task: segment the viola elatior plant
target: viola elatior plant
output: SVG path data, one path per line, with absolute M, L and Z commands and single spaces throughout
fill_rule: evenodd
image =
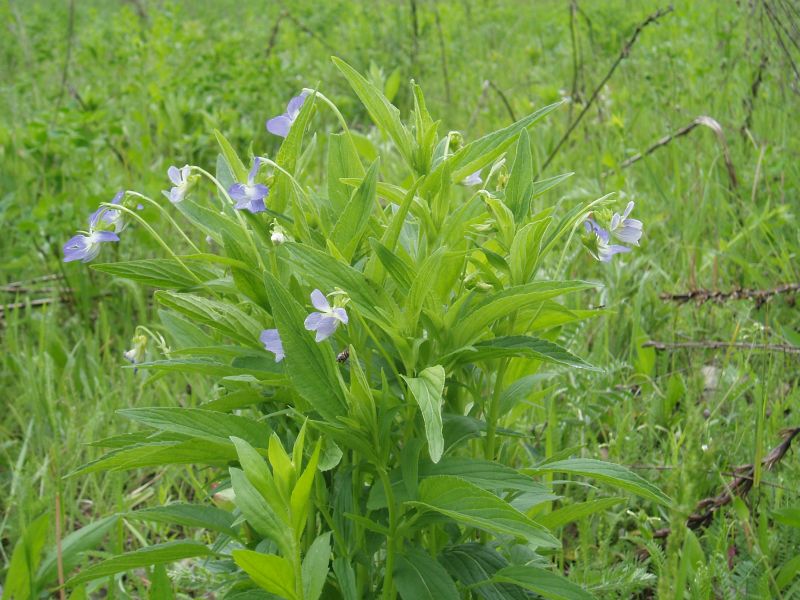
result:
M 561 573 L 559 526 L 625 499 L 601 497 L 601 490 L 576 508 L 585 487 L 562 487 L 568 477 L 590 477 L 638 496 L 648 506 L 669 501 L 656 487 L 622 467 L 589 458 L 571 458 L 552 444 L 542 449 L 530 434 L 536 418 L 550 418 L 530 405 L 553 402 L 537 371 L 595 368 L 559 344 L 563 330 L 598 313 L 580 308 L 597 284 L 558 279 L 557 266 L 571 235 L 587 221 L 599 259 L 613 253 L 610 237 L 637 244 L 642 224 L 624 215 L 606 215 L 608 198 L 574 206 L 547 205 L 543 194 L 568 176 L 536 180 L 528 130 L 557 106 L 547 106 L 509 126 L 467 143 L 455 131 L 441 136 L 418 87 L 412 83 L 413 110 L 408 125 L 381 92 L 344 62 L 333 59 L 391 149 L 365 146 L 367 138 L 355 140 L 337 106 L 317 91 L 305 91 L 269 129 L 285 138 L 274 158 L 257 158 L 249 172 L 231 145 L 216 131 L 221 150 L 214 175 L 197 165 L 170 171 L 169 204 L 158 205 L 169 229 L 160 232 L 124 204 L 107 204 L 155 236 L 166 256 L 94 266 L 102 271 L 155 287 L 165 339 L 157 341 L 160 359 L 139 339 L 126 357 L 151 374 L 179 372 L 216 378 L 215 392 L 196 407 L 129 408 L 123 415 L 158 432 L 108 441 L 113 450 L 78 473 L 192 463 L 207 466 L 207 490 L 196 490 L 197 505 L 173 504 L 125 514 L 125 520 L 154 520 L 209 529 L 216 537 L 156 544 L 82 569 L 68 586 L 138 567 L 195 557 L 227 577 L 218 595 L 227 598 L 345 599 L 492 598 L 589 598 L 577 568 Z M 324 124 L 332 113 L 340 129 L 329 132 Z M 196 246 L 208 236 L 214 253 Z M 156 204 L 145 195 L 128 192 L 129 197 Z M 307 144 L 311 130 L 324 144 Z

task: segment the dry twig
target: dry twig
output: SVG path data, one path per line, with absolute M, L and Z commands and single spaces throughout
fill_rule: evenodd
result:
M 753 300 L 758 308 L 777 294 L 792 294 L 800 291 L 800 283 L 789 283 L 769 289 L 762 289 L 736 288 L 727 292 L 700 289 L 679 293 L 663 293 L 659 296 L 662 300 L 682 303 L 695 302 L 698 306 L 708 302 L 722 303 L 731 300 Z
M 679 349 L 724 349 L 751 350 L 773 352 L 782 352 L 787 354 L 800 355 L 800 347 L 784 344 L 760 344 L 744 342 L 728 342 L 708 340 L 702 341 L 676 342 L 664 342 L 651 340 L 644 343 L 642 347 L 651 347 L 661 351 L 669 351 Z

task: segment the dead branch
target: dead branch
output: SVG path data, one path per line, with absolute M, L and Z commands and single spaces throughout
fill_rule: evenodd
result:
M 486 81 L 490 87 L 496 92 L 504 105 L 510 117 L 512 122 L 516 122 L 515 114 L 511 105 L 507 97 L 504 93 L 495 83 L 490 80 Z
M 723 303 L 730 300 L 753 300 L 758 308 L 777 294 L 792 294 L 800 291 L 800 283 L 789 283 L 769 289 L 762 289 L 736 288 L 727 292 L 702 289 L 679 293 L 661 293 L 660 298 L 665 301 L 672 301 L 681 303 L 695 302 L 698 306 L 708 302 Z
M 674 140 L 678 138 L 686 135 L 700 125 L 704 126 L 712 130 L 715 134 L 721 147 L 731 187 L 734 189 L 738 187 L 738 179 L 736 175 L 723 129 L 719 122 L 709 116 L 701 115 L 694 119 L 687 125 L 670 134 L 661 138 L 644 151 L 628 158 L 618 165 L 620 169 L 626 168 L 648 156 L 658 149 L 667 145 Z M 604 177 L 609 175 L 612 171 L 607 171 L 603 173 Z
M 578 125 L 594 103 L 600 92 L 614 73 L 621 62 L 628 57 L 634 45 L 643 29 L 649 25 L 656 22 L 667 14 L 673 11 L 672 4 L 665 9 L 660 9 L 650 15 L 636 27 L 631 36 L 621 50 L 618 56 L 602 80 L 594 90 L 589 100 L 561 138 L 545 161 L 536 179 L 545 171 L 563 145 L 569 138 Z
M 743 101 L 744 107 L 746 112 L 746 116 L 740 129 L 740 133 L 744 136 L 746 131 L 750 129 L 752 125 L 752 118 L 755 104 L 763 78 L 764 72 L 768 63 L 768 56 L 765 52 L 761 57 L 761 59 L 750 88 L 750 93 Z
M 651 340 L 644 343 L 642 347 L 652 347 L 660 351 L 669 351 L 679 349 L 723 349 L 750 350 L 772 352 L 782 352 L 786 354 L 800 355 L 800 347 L 784 344 L 761 344 L 742 342 L 728 342 L 708 340 L 704 341 L 674 342 L 664 342 Z

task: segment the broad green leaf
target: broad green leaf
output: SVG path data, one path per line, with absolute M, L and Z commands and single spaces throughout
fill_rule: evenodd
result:
M 357 589 L 356 579 L 354 570 L 350 562 L 346 558 L 340 557 L 333 560 L 333 570 L 335 574 L 338 585 L 342 595 L 342 600 L 360 600 Z
M 222 154 L 233 177 L 238 182 L 246 182 L 248 177 L 249 171 L 237 154 L 233 147 L 219 130 L 214 129 L 213 133 L 220 147 Z
M 16 543 L 7 569 L 5 573 L 4 589 L 2 598 L 12 600 L 21 599 L 28 600 L 38 591 L 31 588 L 35 583 L 35 574 L 39 566 L 43 549 L 48 540 L 50 520 L 50 515 L 46 512 L 24 527 L 21 536 Z
M 276 555 L 266 554 L 249 550 L 233 550 L 232 556 L 237 565 L 242 568 L 255 583 L 265 590 L 288 600 L 294 600 L 298 598 L 295 591 L 294 582 L 294 569 L 291 563 L 286 559 Z
M 280 371 L 268 370 L 263 367 L 270 367 L 274 361 L 271 357 L 249 357 L 243 360 L 236 360 L 231 364 L 207 358 L 177 358 L 173 359 L 140 363 L 136 365 L 136 369 L 147 369 L 155 371 L 164 371 L 188 373 L 195 373 L 212 377 L 250 376 L 254 379 L 278 387 L 287 385 L 288 381 L 285 375 Z
M 774 520 L 784 525 L 800 528 L 800 507 L 788 507 L 781 509 L 775 510 L 770 513 Z
M 509 357 L 521 357 L 535 359 L 551 363 L 567 365 L 573 367 L 591 370 L 599 370 L 555 343 L 537 337 L 516 335 L 495 338 L 479 342 L 469 347 L 442 358 L 443 362 L 453 361 L 455 365 L 473 363 L 478 361 Z
M 218 273 L 206 267 L 184 260 L 184 266 L 174 259 L 142 259 L 110 263 L 94 264 L 90 267 L 98 271 L 122 278 L 138 282 L 155 287 L 174 290 L 195 288 L 203 282 L 219 277 Z M 188 268 L 196 277 L 187 272 Z
M 173 600 L 175 598 L 171 583 L 164 564 L 153 566 L 153 570 L 149 592 L 149 600 Z
M 419 407 L 424 421 L 429 453 L 432 461 L 435 463 L 439 461 L 444 450 L 442 415 L 443 395 L 445 379 L 445 372 L 443 366 L 437 365 L 425 369 L 415 378 L 403 377 L 410 392 L 414 397 Z
M 534 183 L 533 161 L 530 146 L 530 141 L 527 130 L 523 129 L 520 133 L 516 149 L 515 159 L 510 172 L 508 181 L 505 191 L 505 203 L 511 211 L 517 224 L 523 222 L 529 214 Z
M 457 306 L 451 307 L 446 316 L 445 321 L 446 326 L 452 329 L 459 347 L 472 343 L 488 326 L 516 311 L 521 310 L 533 304 L 559 296 L 594 287 L 592 283 L 581 281 L 546 281 L 530 283 L 512 287 L 493 294 L 462 312 Z
M 398 150 L 409 166 L 413 166 L 412 147 L 412 142 L 410 134 L 401 121 L 399 110 L 387 100 L 385 96 L 347 63 L 336 57 L 331 57 L 334 64 L 342 73 L 363 104 L 376 126 L 384 133 L 393 140 Z
M 534 182 L 532 196 L 537 197 L 552 188 L 558 185 L 573 175 L 574 175 L 574 172 L 570 172 L 539 180 Z
M 330 540 L 331 536 L 331 532 L 326 532 L 316 538 L 307 551 L 302 563 L 302 576 L 304 592 L 304 600 L 318 600 L 322 592 L 328 574 L 331 551 Z
M 576 503 L 563 507 L 541 516 L 538 520 L 541 524 L 551 529 L 555 529 L 571 522 L 576 521 L 597 512 L 603 511 L 615 505 L 625 501 L 625 498 L 617 497 L 611 497 Z
M 628 491 L 647 499 L 667 506 L 672 503 L 671 499 L 662 492 L 655 486 L 623 466 L 593 459 L 581 458 L 562 460 L 546 464 L 524 471 L 533 475 L 545 473 L 566 473 L 593 478 Z
M 419 473 L 420 477 L 449 476 L 458 477 L 483 489 L 491 491 L 512 490 L 549 494 L 547 487 L 514 469 L 501 463 L 468 457 L 446 456 L 437 464 L 421 464 Z
M 407 503 L 423 510 L 432 510 L 465 525 L 500 535 L 509 535 L 525 539 L 532 544 L 542 547 L 561 547 L 561 543 L 549 533 L 547 529 L 530 519 L 503 500 L 477 486 L 457 477 L 449 476 L 438 476 L 424 479 L 419 486 L 418 500 Z
M 249 444 L 241 438 L 230 437 L 236 448 L 239 462 L 248 480 L 258 491 L 273 509 L 278 517 L 288 525 L 289 520 L 286 508 L 286 499 L 282 497 L 275 483 L 272 472 L 263 457 Z
M 261 348 L 258 336 L 263 328 L 257 320 L 232 304 L 191 294 L 163 291 L 159 291 L 154 295 L 160 304 L 182 313 L 195 322 L 202 323 L 247 346 Z
M 401 294 L 406 295 L 411 288 L 415 275 L 413 269 L 403 260 L 374 237 L 369 239 L 373 251 L 383 267 L 392 278 L 397 285 L 397 289 Z
M 779 590 L 783 591 L 797 576 L 800 571 L 800 554 L 798 554 L 781 565 L 775 577 L 775 582 Z
M 302 535 L 303 529 L 307 520 L 312 486 L 317 472 L 317 468 L 322 444 L 322 439 L 317 444 L 315 449 L 309 461 L 300 477 L 298 478 L 290 497 L 290 504 L 292 516 L 292 525 L 298 538 Z
M 173 562 L 190 558 L 213 556 L 213 552 L 205 545 L 198 542 L 185 540 L 169 542 L 150 546 L 108 559 L 84 569 L 66 583 L 70 587 L 86 582 L 135 569 Z
M 468 543 L 445 549 L 439 557 L 439 560 L 450 574 L 465 587 L 470 587 L 485 600 L 525 600 L 530 597 L 518 587 L 507 584 L 493 583 L 489 581 L 493 574 L 508 565 L 508 561 L 494 549 L 486 545 L 475 543 Z
M 496 582 L 513 584 L 535 593 L 549 600 L 592 600 L 594 596 L 578 585 L 560 575 L 544 569 L 530 565 L 524 566 L 509 566 L 497 572 L 492 579 Z
M 223 232 L 235 237 L 244 235 L 241 225 L 227 214 L 220 214 L 219 207 L 209 208 L 201 205 L 191 199 L 186 199 L 174 205 L 179 211 L 202 230 L 204 234 L 211 237 L 216 243 L 221 244 Z
M 212 506 L 183 503 L 174 503 L 165 505 L 128 512 L 123 514 L 126 519 L 161 523 L 169 525 L 181 525 L 187 527 L 209 529 L 235 538 L 239 535 L 233 527 L 234 518 L 231 513 Z
M 167 441 L 141 444 L 112 451 L 102 457 L 83 466 L 68 475 L 72 476 L 101 471 L 115 471 L 175 464 L 192 464 L 196 463 L 212 465 L 224 465 L 237 457 L 231 443 L 217 443 L 209 439 L 191 439 L 184 441 Z
M 270 506 L 253 484 L 249 481 L 242 470 L 231 467 L 229 470 L 233 489 L 235 493 L 235 503 L 250 525 L 260 534 L 273 540 L 284 555 L 291 555 L 293 544 L 293 536 L 287 525 L 279 516 L 274 508 Z
M 364 169 L 352 141 L 351 137 L 346 133 L 333 133 L 328 136 L 327 171 L 327 183 L 328 195 L 332 211 L 337 215 L 344 209 L 351 197 L 351 189 L 349 185 L 341 181 L 342 179 L 363 177 Z
M 376 204 L 376 187 L 380 162 L 378 158 L 369 168 L 361 184 L 356 190 L 340 215 L 331 234 L 331 240 L 347 259 L 351 260 L 362 239 L 368 225 L 370 216 Z
M 142 408 L 124 409 L 117 412 L 123 416 L 157 429 L 179 433 L 195 437 L 207 438 L 223 444 L 228 443 L 231 436 L 240 437 L 256 447 L 265 448 L 272 432 L 268 425 L 246 417 L 195 408 L 185 408 L 171 407 L 155 408 Z
M 262 277 L 256 268 L 247 267 L 231 266 L 231 274 L 238 290 L 264 309 L 268 308 L 268 299 L 265 291 Z M 223 232 L 223 243 L 227 256 L 246 265 L 256 267 L 257 261 L 253 253 L 238 241 L 241 237 L 235 238 Z
M 443 566 L 426 552 L 420 549 L 412 548 L 398 556 L 394 574 L 394 580 L 401 598 L 405 600 L 457 600 L 461 598 L 452 579 Z
M 316 343 L 312 334 L 304 328 L 304 321 L 308 313 L 275 278 L 270 272 L 264 272 L 265 282 L 276 325 L 280 333 L 285 353 L 286 371 L 296 390 L 309 404 L 327 420 L 332 421 L 346 412 L 342 388 L 336 371 L 337 367 L 333 354 L 326 345 Z

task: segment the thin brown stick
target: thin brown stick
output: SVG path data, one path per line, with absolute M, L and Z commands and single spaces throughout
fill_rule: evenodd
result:
M 55 109 L 53 115 L 53 121 L 56 119 L 62 103 L 65 92 L 67 88 L 68 73 L 71 60 L 74 37 L 75 5 L 75 0 L 70 0 L 68 10 L 67 35 L 67 44 L 64 62 L 62 67 L 61 80 L 59 91 L 55 105 Z
M 738 187 L 738 181 L 722 126 L 716 120 L 708 116 L 702 115 L 697 117 L 687 125 L 670 134 L 662 137 L 644 151 L 636 154 L 621 162 L 618 168 L 623 169 L 628 167 L 648 156 L 660 148 L 665 146 L 674 140 L 686 135 L 700 125 L 704 126 L 712 130 L 715 134 L 721 147 L 731 187 L 734 188 Z M 609 175 L 611 171 L 603 172 L 604 177 Z
M 643 29 L 649 25 L 657 21 L 667 14 L 673 11 L 673 7 L 671 5 L 664 9 L 660 9 L 650 15 L 636 27 L 633 33 L 621 50 L 619 55 L 611 66 L 609 70 L 593 92 L 589 100 L 577 117 L 568 128 L 553 150 L 547 158 L 536 177 L 537 180 L 542 172 L 547 168 L 559 151 L 594 103 L 600 92 L 614 73 L 621 62 L 628 57 L 634 45 Z
M 283 0 L 279 0 L 283 10 L 283 14 L 299 29 L 322 45 L 331 55 L 342 56 L 342 52 L 333 47 L 324 39 L 306 25 L 290 11 Z
M 269 58 L 271 55 L 277 43 L 277 39 L 279 32 L 281 23 L 287 16 L 285 11 L 280 13 L 280 14 L 275 21 L 269 37 L 267 48 L 265 52 L 266 57 Z
M 505 107 L 513 123 L 517 121 L 515 114 L 511 105 L 507 97 L 501 89 L 493 82 L 490 79 L 488 82 L 489 86 L 497 93 Z
M 758 67 L 750 87 L 750 93 L 743 101 L 744 107 L 746 112 L 746 116 L 740 129 L 741 134 L 744 136 L 746 131 L 750 129 L 752 125 L 752 118 L 756 101 L 763 79 L 764 72 L 768 63 L 768 55 L 763 53 Z
M 767 289 L 736 288 L 726 292 L 701 289 L 678 293 L 661 293 L 660 298 L 665 301 L 671 301 L 682 303 L 695 302 L 698 306 L 708 302 L 722 303 L 731 300 L 754 300 L 758 307 L 774 296 L 782 294 L 791 294 L 800 292 L 800 283 L 790 283 Z
M 703 349 L 726 349 L 749 350 L 773 352 L 781 352 L 787 354 L 800 355 L 800 347 L 784 344 L 759 344 L 743 342 L 726 342 L 709 340 L 705 341 L 673 342 L 651 341 L 644 342 L 643 347 L 651 347 L 661 351 L 668 351 L 680 349 L 690 349 L 694 350 Z

